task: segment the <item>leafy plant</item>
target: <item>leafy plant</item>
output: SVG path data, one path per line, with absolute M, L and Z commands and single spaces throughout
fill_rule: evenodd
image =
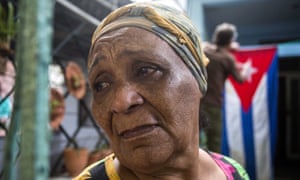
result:
M 0 41 L 2 46 L 5 45 L 9 45 L 9 44 L 14 37 L 16 33 L 16 22 L 14 18 L 14 7 L 12 3 L 13 2 L 7 2 L 7 9 L 2 3 L 0 6 Z

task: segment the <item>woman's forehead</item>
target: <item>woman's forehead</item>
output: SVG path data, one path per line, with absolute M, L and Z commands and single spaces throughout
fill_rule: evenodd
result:
M 134 27 L 125 27 L 127 28 L 122 28 L 108 33 L 103 35 L 97 39 L 90 54 L 90 60 L 93 65 L 93 61 L 101 57 L 106 56 L 112 53 L 119 55 L 126 54 L 143 54 L 147 55 L 152 54 L 156 54 L 156 55 L 165 53 L 166 49 L 170 49 L 170 51 L 173 51 L 169 44 L 155 34 L 143 29 Z
M 126 45 L 130 45 L 132 46 L 141 43 L 147 42 L 147 44 L 151 45 L 153 40 L 154 41 L 160 40 L 163 41 L 163 40 L 153 33 L 144 29 L 136 27 L 123 27 L 118 29 L 117 29 L 104 34 L 96 40 L 96 45 L 97 43 L 106 42 L 113 42 L 117 41 L 119 43 L 123 40 L 128 41 L 127 44 L 123 44 L 126 46 Z

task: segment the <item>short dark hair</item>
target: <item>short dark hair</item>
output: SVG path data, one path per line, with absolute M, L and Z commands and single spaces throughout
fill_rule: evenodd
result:
M 231 42 L 235 41 L 237 37 L 238 34 L 236 29 L 235 25 L 228 23 L 223 23 L 216 26 L 213 36 L 213 42 L 218 46 L 226 46 L 231 44 Z

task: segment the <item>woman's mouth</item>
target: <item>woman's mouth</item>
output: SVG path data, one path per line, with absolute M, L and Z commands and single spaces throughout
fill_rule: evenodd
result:
M 158 125 L 142 125 L 144 126 L 139 126 L 135 128 L 128 130 L 126 130 L 120 133 L 120 136 L 126 139 L 127 139 L 139 136 L 150 132 L 154 130 L 157 126 Z

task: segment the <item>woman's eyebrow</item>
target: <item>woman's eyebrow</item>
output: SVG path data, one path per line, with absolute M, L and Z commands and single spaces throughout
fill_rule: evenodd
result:
M 90 71 L 95 65 L 96 67 L 97 63 L 98 65 L 100 61 L 104 59 L 104 56 L 102 55 L 98 56 L 94 56 L 96 57 L 91 60 L 92 61 L 89 67 L 88 67 Z
M 142 49 L 127 49 L 123 51 L 120 54 L 121 58 L 123 56 L 134 55 L 139 56 L 145 59 L 150 59 L 149 57 L 151 57 L 151 61 L 152 60 L 158 59 L 162 60 L 161 63 L 163 64 L 167 64 L 166 56 L 165 58 L 162 54 L 158 53 L 149 52 L 149 51 Z
M 120 54 L 120 56 L 128 55 L 129 54 L 133 54 L 140 55 L 149 54 L 149 52 L 141 48 L 136 49 L 132 48 L 127 48 L 123 50 Z

